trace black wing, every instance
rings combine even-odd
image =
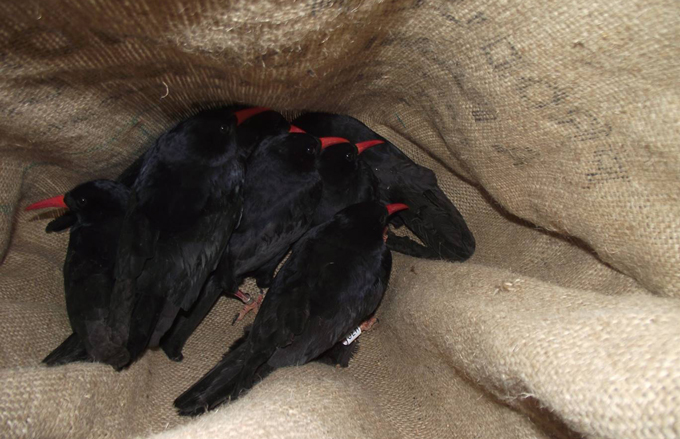
[[[216,270],[209,276],[196,303],[186,315],[180,316],[171,331],[162,342],[163,349],[171,359],[182,359],[181,351],[186,341],[208,313],[221,293],[232,294],[247,274],[256,275],[258,286],[264,288],[270,285],[276,268],[290,248],[309,228],[315,207],[321,194],[321,185],[316,173],[308,175],[291,173],[279,166],[280,161],[272,160],[261,151],[257,151],[249,163],[244,192],[244,208],[239,228],[233,234]]]
[[[295,247],[291,256],[275,280],[253,326],[252,334],[254,344],[263,334],[267,339],[270,333],[276,333],[277,350],[268,362],[271,367],[280,367],[308,362],[334,346],[340,339],[354,329],[375,311],[385,290],[391,267],[391,257],[388,249],[381,255],[359,254],[336,239],[316,239],[312,236]],[[317,234],[325,229],[323,225],[314,230]]]
[[[393,250],[413,256],[431,259],[443,259],[453,261],[465,261],[475,252],[475,240],[461,214],[439,187],[434,172],[415,163],[398,148],[356,119],[348,116],[323,113],[307,113],[294,120],[293,124],[312,134],[342,136],[355,143],[368,140],[384,140],[385,144],[372,147],[362,153],[361,157],[371,168],[380,182],[380,198],[385,203],[403,202],[409,205],[410,210],[400,212],[399,216],[407,226],[425,245],[425,247],[406,237],[400,237],[390,233],[388,244]]]
[[[202,171],[204,175],[185,176],[179,182],[163,176],[165,171],[154,175],[155,181],[145,181],[145,167],[136,185],[143,189],[133,192],[121,234],[115,275],[116,279],[112,303],[112,327],[121,334],[121,339],[132,342],[133,346],[129,345],[134,358],[152,338],[157,343],[163,332],[169,328],[179,309],[189,309],[196,299],[209,273],[213,271],[240,216],[242,203],[241,189],[243,170],[242,164],[234,161],[220,169]],[[159,213],[156,209],[165,202],[171,203],[173,209]],[[168,184],[161,191],[160,180],[167,180]],[[161,196],[153,197],[153,186]],[[168,189],[178,197],[167,195]]]
[[[273,258],[281,259],[290,247],[294,243],[309,229],[316,206],[321,196],[321,182],[310,180],[294,186],[286,193],[277,193],[269,191],[246,192],[248,210],[244,212],[242,225],[246,226],[236,231],[230,244],[229,257],[233,259],[236,267],[235,271],[239,276],[256,270]]]
[[[358,254],[343,246],[341,240],[324,239],[323,235],[333,236],[333,230],[328,231],[329,222],[311,230],[295,245],[291,256],[277,276],[265,299],[246,340],[224,356],[218,364],[199,381],[174,401],[181,415],[193,415],[214,407],[230,398],[234,399],[254,384],[256,380],[278,367],[305,363],[333,347],[338,340],[372,313],[378,305],[387,283],[391,262],[388,250],[384,250],[381,257]]]
[[[120,223],[116,218],[93,226],[75,227],[71,232],[64,269],[65,294],[67,310],[72,329],[78,336],[92,358],[98,361],[109,363],[111,358],[122,358],[126,356],[108,326],[109,313],[112,308],[110,301],[114,282],[113,269],[115,261],[117,233]]]
[[[422,188],[404,187],[392,189],[390,197],[395,202],[402,202],[409,205],[409,209],[398,214],[400,218],[406,225],[425,245],[424,247],[406,237],[400,237],[390,233],[388,239],[388,244],[391,249],[408,255],[430,259],[443,259],[451,261],[465,261],[474,253],[476,245],[474,238],[461,214],[445,195],[438,187]]]

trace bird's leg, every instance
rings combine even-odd
[[[386,244],[388,237],[388,227],[385,227],[383,234],[383,240]]]
[[[259,310],[259,308],[263,300],[265,295],[264,291],[260,288],[260,292],[255,299],[249,297],[250,300],[244,301],[245,305],[239,313],[235,317],[232,323],[232,325],[242,320],[250,311],[254,310],[256,315]]]
[[[373,327],[378,321],[378,319],[374,316],[372,316],[372,317],[365,321],[360,325],[360,328],[362,332],[366,331],[370,331]]]
[[[251,303],[253,299],[252,298],[249,294],[242,292],[240,289],[233,295],[247,305]]]

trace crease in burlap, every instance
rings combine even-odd
[[[127,4],[81,0],[52,5],[12,1],[0,4],[0,151],[0,296],[2,317],[0,427],[5,437],[144,436],[166,430],[167,437],[216,437],[247,433],[255,437],[545,437],[672,437],[678,434],[680,388],[677,349],[680,236],[678,41],[677,4],[671,1],[524,3],[404,1],[198,2],[187,4],[150,0]],[[227,325],[237,305],[224,299],[188,345],[184,362],[177,364],[152,351],[122,375],[98,365],[73,365],[57,369],[43,369],[38,362],[68,334],[60,272],[68,235],[44,235],[45,215],[20,211],[27,203],[62,192],[87,179],[114,176],[169,126],[197,110],[233,101],[268,105],[292,115],[306,109],[342,112],[361,118],[419,162],[435,170],[442,186],[463,213],[478,241],[477,254],[465,265],[426,262],[395,255],[394,277],[376,331],[360,337],[361,351],[349,369],[337,370],[316,365],[276,372],[241,401],[180,428],[171,400],[213,365],[242,328]]]

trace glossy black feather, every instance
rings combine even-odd
[[[174,401],[181,415],[193,415],[214,407],[229,399],[235,399],[264,375],[277,368],[304,364],[321,356],[375,311],[387,286],[391,269],[391,255],[382,239],[382,233],[387,221],[387,209],[377,202],[366,202],[351,206],[340,212],[330,221],[312,229],[294,245],[291,255],[276,277],[244,342],[228,353],[207,375]]]
[[[66,194],[64,200],[70,210],[47,225],[47,232],[58,231],[70,227],[69,243],[64,264],[64,285],[68,317],[74,333],[43,361],[49,365],[64,364],[74,361],[97,361],[116,365],[112,358],[126,357],[126,353],[118,345],[115,335],[107,325],[114,279],[113,272],[117,249],[117,242],[130,190],[120,183],[107,180],[95,180],[78,186]]]
[[[79,208],[77,202],[83,198],[102,198],[105,203],[108,199],[107,191],[122,191],[124,198],[122,206],[126,204],[129,191],[120,187],[128,188],[133,185],[138,175],[144,158],[144,153],[124,170],[116,180],[120,184],[90,182],[82,184],[80,189],[66,198],[76,210],[69,209],[62,215],[49,223],[46,228],[47,233],[58,232],[68,229],[77,224],[79,217],[89,217],[84,234],[89,236],[98,235],[97,239],[101,239],[108,254],[105,258],[97,258],[90,263],[95,267],[92,271],[93,278],[91,283],[87,278],[90,269],[86,257],[78,256],[74,257],[73,253],[80,251],[81,244],[75,244],[83,241],[78,228],[74,230],[76,235],[71,234],[64,265],[65,293],[68,308],[76,311],[75,315],[69,315],[69,319],[74,322],[72,329],[79,328],[79,334],[74,332],[57,348],[42,361],[49,366],[60,365],[78,361],[95,361],[96,356],[100,361],[111,354],[102,354],[97,347],[92,348],[92,354],[88,353],[83,340],[89,340],[88,345],[96,343],[96,336],[89,332],[112,334],[105,327],[108,314],[102,307],[101,303],[109,304],[113,282],[113,265],[116,259],[109,257],[117,252],[111,247],[117,245],[119,231],[119,225],[124,213],[123,209],[109,211],[109,216],[104,216],[102,220],[78,213],[77,210],[96,208],[97,203]],[[98,296],[93,299],[71,289],[93,291],[92,285],[99,289],[91,294]],[[104,276],[109,279],[102,282],[101,263],[109,265]],[[100,316],[100,325],[85,322],[91,320]],[[68,279],[80,279],[74,283]],[[110,346],[111,342],[104,342]]]
[[[321,200],[315,212],[313,223],[315,225],[321,224],[329,220],[338,212],[347,207],[361,202],[377,200],[379,195],[379,182],[369,167],[361,160],[356,145],[349,143],[332,145],[323,150],[319,158],[319,172],[323,184],[323,188]]]
[[[189,310],[194,303],[209,274],[214,270],[241,215],[243,195],[244,163],[250,152],[251,144],[241,149],[237,137],[236,119],[231,108],[204,111],[182,122],[161,136],[151,150],[147,152],[138,177],[134,185],[121,233],[115,271],[115,282],[110,323],[129,352],[131,361],[138,357],[147,346],[157,345],[164,332],[170,327],[180,309]]]
[[[76,333],[72,332],[59,346],[51,351],[41,362],[49,367],[63,365],[75,362],[90,362],[94,361],[87,351],[84,344]]]
[[[208,313],[221,293],[233,294],[247,275],[254,275],[261,289],[269,287],[276,268],[291,247],[310,227],[315,209],[321,196],[321,182],[316,167],[316,160],[320,147],[318,139],[306,134],[282,134],[267,138],[249,158],[244,186],[244,202],[243,213],[239,227],[233,234],[216,270],[211,274],[202,290],[198,303],[184,315],[180,316],[172,330],[162,342],[163,349],[170,358],[177,360],[182,358],[181,350],[188,338]]]
[[[380,182],[380,193],[382,202],[400,202],[409,205],[409,210],[400,212],[398,216],[406,225],[425,245],[425,247],[408,238],[389,234],[388,245],[392,250],[413,256],[431,259],[444,259],[452,261],[465,261],[475,252],[475,240],[461,214],[438,186],[436,177],[431,170],[416,164],[395,146],[353,117],[323,113],[307,113],[294,120],[294,124],[308,132],[318,136],[341,136],[355,143],[370,140],[384,140],[384,144],[373,146],[362,153],[360,157],[373,171]]]
[[[89,362],[94,361],[87,351],[84,344],[80,338],[76,333],[73,333],[63,341],[62,344],[55,349],[46,357],[41,361],[48,366],[56,366],[68,364],[74,362]]]

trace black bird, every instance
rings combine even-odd
[[[111,303],[110,326],[114,332],[113,339],[121,349],[107,362],[119,368],[136,359],[147,346],[157,346],[161,337],[170,327],[180,309],[188,310],[196,299],[209,273],[214,270],[241,215],[243,195],[244,162],[256,144],[238,141],[237,126],[248,118],[269,109],[260,108],[235,111],[231,107],[203,111],[180,123],[160,137],[146,154],[132,190],[121,232],[115,270],[115,284]]]
[[[109,180],[94,180],[77,186],[66,194],[32,204],[25,209],[30,210],[50,207],[68,208],[68,212],[47,224],[46,231],[50,233],[70,228],[69,242],[63,269],[65,294],[67,311],[73,334],[43,360],[48,366],[59,365],[77,361],[106,361],[115,355],[119,348],[111,339],[111,331],[108,326],[109,308],[114,281],[113,273],[119,235],[129,196],[129,189],[123,184]]]
[[[222,293],[236,294],[244,301],[244,295],[236,290],[246,276],[254,276],[260,289],[269,288],[276,268],[294,243],[310,228],[315,210],[321,197],[321,179],[316,168],[316,160],[320,150],[345,139],[331,138],[319,139],[308,134],[299,133],[293,127],[290,132],[265,139],[247,161],[246,174],[243,189],[244,198],[243,213],[239,227],[233,234],[216,270],[210,275],[196,304],[187,312],[180,316],[161,344],[168,357],[178,361],[182,359],[181,351],[186,341],[204,318]],[[262,295],[244,308],[239,317],[258,306]]]
[[[389,231],[387,245],[394,251],[417,257],[455,261],[465,261],[475,252],[475,241],[463,217],[439,187],[434,172],[429,169],[416,164],[395,146],[359,121],[349,116],[321,113],[307,113],[294,120],[295,125],[314,135],[341,136],[360,146],[369,145],[375,146],[360,156],[373,171],[380,182],[380,197],[383,202],[389,200],[407,204],[411,208],[397,216],[426,246],[421,245],[407,237],[400,237]]]
[[[348,207],[334,216],[332,220],[312,229],[294,245],[291,255],[277,275],[245,340],[231,351],[205,376],[174,401],[181,415],[194,415],[213,408],[229,399],[234,399],[254,385],[255,381],[277,368],[304,364],[319,357],[342,341],[347,335],[376,310],[387,286],[391,270],[391,255],[383,240],[383,234],[390,214],[407,206],[401,205],[383,205],[378,202],[365,202]]]
[[[105,255],[101,253],[96,254],[97,259],[91,262],[94,275],[101,279],[101,273],[107,272],[110,277],[109,287],[101,290],[102,297],[84,302],[75,308],[80,314],[68,317],[77,321],[81,321],[89,316],[102,316],[107,314],[103,308],[96,309],[102,303],[108,303],[113,285],[113,266],[122,216],[120,212],[116,213],[110,212],[113,218],[104,217],[101,221],[92,221],[92,215],[87,213],[88,207],[84,215],[89,218],[86,227],[86,235],[90,237],[100,235],[104,240],[115,241],[115,247],[105,247],[113,253]],[[96,347],[91,349],[95,354],[88,353],[86,346],[82,339],[87,339],[91,337],[82,324],[76,324],[73,328],[77,326],[81,328],[81,337],[74,332],[57,348],[42,361],[49,366],[61,365],[79,361],[95,361],[103,356],[97,354]],[[87,256],[74,256],[70,253],[80,251],[72,248],[69,243],[63,271],[65,280],[74,276],[67,274],[76,269],[87,273],[88,267]],[[76,211],[68,210],[62,216],[50,222],[46,228],[47,233],[58,232],[70,228],[78,223],[78,216]],[[116,181],[128,189],[133,185],[139,173],[145,154],[142,154],[120,174]],[[30,210],[48,207],[66,208],[63,195],[29,205],[25,210]],[[80,273],[75,273],[76,277],[83,278],[71,287],[69,283],[65,282],[65,290],[67,301],[78,300],[79,294],[75,293],[68,294],[71,289],[84,285],[86,289],[89,281]],[[107,199],[106,189],[100,189],[91,181],[91,196],[101,201]],[[76,232],[77,247],[82,247],[82,236],[77,227],[71,230]],[[100,328],[105,328],[106,323],[105,318],[100,318]],[[74,259],[79,262],[72,267],[70,261]],[[123,188],[115,187],[113,191],[123,191]],[[110,268],[103,266],[105,262],[110,264]],[[95,308],[91,310],[86,309],[88,305]],[[80,185],[87,188],[88,184],[84,183]],[[118,230],[114,229],[118,223]],[[88,345],[93,346],[91,341]],[[102,259],[106,255],[106,260]]]

